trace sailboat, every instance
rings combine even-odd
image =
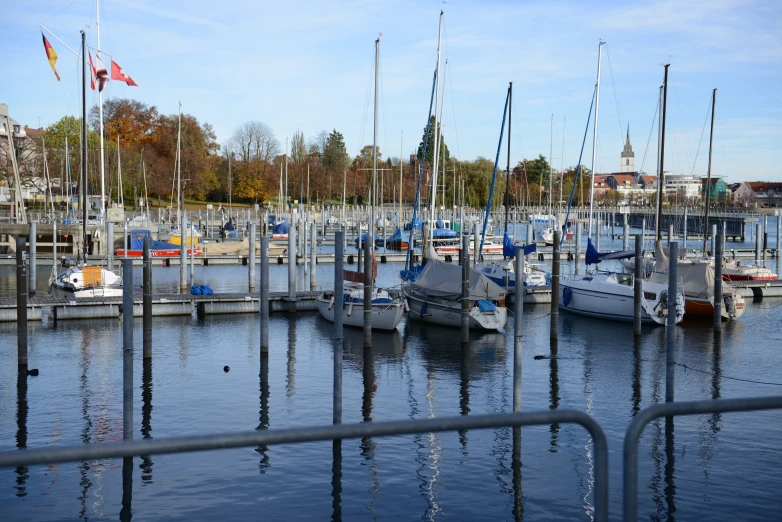
[[[377,273],[377,261],[372,247],[372,274],[343,270],[343,278],[345,282],[343,296],[337,296],[334,291],[321,293],[316,300],[318,310],[322,317],[333,323],[335,306],[343,306],[343,324],[347,326],[364,327],[364,311],[367,306],[371,307],[371,329],[394,330],[399,325],[404,309],[404,303],[399,299],[393,297],[386,290],[374,287],[373,283]],[[373,222],[375,200],[377,196],[377,129],[379,41],[379,37],[375,43],[375,88],[374,111],[373,166],[372,185],[370,203],[370,222]],[[365,285],[370,285],[371,302],[367,304],[365,300]]]
[[[633,276],[602,271],[595,269],[581,275],[576,274],[561,277],[559,308],[570,313],[603,319],[632,322],[634,318],[634,299]],[[676,323],[680,322],[684,314],[684,298],[678,291],[674,297],[668,296],[668,285],[647,280],[642,280],[641,309],[641,319],[643,323],[665,325],[671,304],[676,303]],[[600,254],[593,245],[591,239],[594,196],[594,179],[592,179],[590,194],[590,206],[586,260],[587,267],[598,264],[602,260],[617,259],[633,256],[634,252],[627,252]],[[593,134],[592,166],[591,170],[593,178],[596,155],[600,85],[600,70],[603,41],[599,45],[597,77],[593,99],[595,110]],[[567,223],[573,199],[572,192],[565,223]],[[581,157],[576,176],[580,173]],[[574,192],[576,184],[574,180]]]
[[[50,289],[56,295],[68,298],[117,297],[122,296],[122,278],[113,272],[98,265],[92,265],[87,262],[88,247],[87,232],[87,203],[88,199],[87,164],[86,87],[86,39],[84,31],[81,31],[82,39],[82,52],[81,56],[82,74],[82,173],[81,181],[82,199],[81,207],[82,219],[83,257],[76,266],[71,266],[57,276],[52,276],[49,281]]]

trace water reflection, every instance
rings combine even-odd
[[[25,372],[19,371],[17,375],[17,419],[16,448],[23,449],[27,447],[27,424],[28,408],[27,393],[28,389],[27,376]],[[20,466],[16,468],[17,479],[16,477],[16,497],[27,497],[26,483],[29,478],[29,468],[25,466]]]
[[[269,428],[269,395],[270,391],[269,380],[269,358],[268,353],[261,353],[260,360],[259,384],[260,392],[259,424],[256,430],[265,430]],[[259,464],[259,472],[264,475],[270,466],[269,462],[268,445],[260,445],[256,450],[261,456]]]
[[[402,337],[397,329],[390,331],[372,331],[372,347],[371,351],[372,365],[376,362],[381,364],[396,363],[401,363],[404,356],[404,351]],[[345,328],[343,332],[344,338],[344,344],[343,353],[345,362],[351,370],[363,372],[366,365],[366,360],[364,356],[363,337],[363,330],[354,328]],[[328,334],[328,337],[332,335],[331,329]]]
[[[460,389],[460,415],[465,416],[469,415],[470,409],[469,405],[470,399],[470,370],[469,366],[470,360],[470,347],[468,343],[463,343],[461,346]],[[468,430],[458,430],[459,438],[462,448],[463,453],[467,455],[467,434]]]
[[[296,314],[291,314],[287,321],[288,325],[288,340],[287,363],[286,388],[286,394],[289,403],[295,392],[295,375],[296,353],[296,332],[297,318]]]
[[[665,513],[669,522],[675,522],[676,505],[675,504],[675,485],[674,481],[675,473],[674,429],[674,424],[673,417],[667,417],[665,420],[665,451],[666,455],[665,476],[665,495],[666,509]]]
[[[121,505],[122,505],[119,518],[121,522],[129,522],[132,518],[132,483],[133,461],[133,457],[127,457],[123,459],[122,474],[123,489]]]
[[[338,522],[342,520],[341,515],[342,472],[342,441],[339,439],[333,441],[332,452],[332,514],[331,521]]]
[[[524,510],[522,501],[523,497],[522,490],[522,477],[521,470],[522,466],[521,455],[521,429],[518,425],[512,428],[513,434],[512,462],[513,488],[513,506],[512,513],[514,521],[519,521],[523,520],[523,512]]]
[[[90,368],[90,356],[88,348],[88,332],[85,328],[82,332],[82,337],[80,347],[80,363],[81,371],[79,388],[82,399],[82,418],[84,422],[84,426],[81,433],[81,439],[84,444],[90,444],[92,440],[92,421],[89,413],[90,409],[90,399],[91,393],[89,388],[87,376]],[[81,491],[79,497],[81,507],[79,515],[79,518],[87,520],[87,501],[88,493],[92,485],[89,475],[90,464],[86,461],[81,461],[78,466],[81,477],[80,482]]]
[[[641,380],[642,371],[641,362],[641,337],[634,337],[633,365],[632,384],[631,409],[631,416],[633,417],[640,411],[641,397],[642,399]]]
[[[461,337],[459,329],[442,327],[434,325],[422,325],[415,321],[407,321],[404,332],[405,338],[417,340],[416,345],[420,347],[427,371],[447,371],[461,374],[465,357],[471,378],[492,377],[496,370],[503,367],[505,358],[506,339],[504,334],[497,332],[477,333],[471,332],[468,354],[463,354],[461,348]]]
[[[552,339],[550,343],[550,361],[549,359],[550,373],[549,379],[550,387],[549,393],[550,399],[550,410],[554,410],[558,409],[560,400],[559,391],[558,360],[558,340]],[[550,447],[549,451],[553,453],[557,452],[560,426],[559,423],[553,423],[550,427]]]
[[[152,360],[146,357],[143,361],[142,384],[142,413],[141,434],[143,439],[152,439],[151,435],[152,429],[151,425],[152,401]],[[140,464],[142,485],[153,483],[152,476],[153,462],[150,455],[142,455]]]
[[[362,416],[363,422],[372,422],[372,416],[374,396],[377,389],[374,362],[373,349],[362,347],[363,351],[363,366],[362,370],[363,382],[362,407]],[[362,437],[360,445],[360,453],[369,464],[370,472],[370,476],[373,484],[372,491],[372,500],[368,509],[374,510],[378,496],[380,487],[380,483],[378,477],[376,454],[376,444],[371,437]],[[352,341],[348,341],[349,353],[355,349],[355,345]],[[363,345],[363,335],[361,344]]]

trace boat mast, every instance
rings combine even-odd
[[[400,181],[399,188],[400,186],[399,195],[399,211],[397,223],[401,227],[402,219],[402,199],[403,189],[402,191],[403,183],[403,142],[404,134],[402,130],[400,145]]]
[[[671,64],[664,64],[664,81],[662,89],[663,94],[662,103],[662,110],[660,138],[660,155],[658,181],[658,199],[657,206],[656,241],[661,241],[662,203],[662,189],[664,186],[664,155],[665,133],[666,116],[667,94],[668,69]]]
[[[99,99],[100,153],[101,190],[101,207],[100,212],[101,222],[103,222],[105,214],[105,178],[104,155],[104,128],[103,115],[102,92],[103,91],[99,90]],[[97,40],[97,53],[101,54],[100,32],[99,0],[96,0],[96,18]]]
[[[118,171],[118,198],[117,202],[120,207],[124,209],[124,198],[122,177],[121,168],[120,142],[120,138],[118,134],[117,139]]]
[[[508,139],[507,154],[506,173],[505,196],[504,200],[505,210],[504,229],[504,233],[507,234],[509,217],[509,188],[510,166],[511,142],[511,127],[512,107],[509,107],[508,122]],[[512,105],[512,81],[509,84],[509,105]]]
[[[178,128],[176,157],[177,159],[177,216],[178,220],[181,220],[181,208],[183,201],[181,185],[181,102],[180,100],[179,105]],[[183,243],[184,245],[184,238],[182,238]]]
[[[566,118],[563,118],[562,148],[561,155],[561,165],[559,179],[560,190],[559,193],[558,210],[557,223],[561,216],[562,192],[564,169],[565,140]],[[564,237],[564,233],[568,223],[564,223],[562,232]]]
[[[82,213],[82,225],[83,259],[86,263],[88,249],[87,232],[87,193],[87,139],[86,110],[86,62],[85,58],[86,52],[86,36],[84,30],[81,31],[82,49],[82,53],[81,57],[82,65],[82,167],[82,177],[81,181],[82,203],[81,207]]]
[[[706,192],[704,222],[703,250],[704,254],[706,252],[707,238],[709,227],[709,213],[711,189],[712,152],[715,111],[716,97],[716,88],[713,89],[711,123],[709,149]],[[714,245],[716,238],[712,237],[712,245]],[[713,255],[716,255],[716,250],[713,246]]]
[[[591,238],[593,219],[594,182],[595,178],[596,149],[597,141],[599,106],[600,84],[601,63],[602,53],[602,46],[606,43],[601,40],[599,42],[599,53],[597,73],[595,109],[595,116],[593,130],[593,145],[591,165],[590,207],[589,211],[588,230],[588,238]]]
[[[553,176],[553,126],[554,116],[552,112],[551,116],[550,139],[550,146],[549,167],[550,165],[549,178],[548,211],[548,219],[551,220],[552,216],[552,204],[553,182],[552,180]]]
[[[433,231],[435,220],[435,212],[437,189],[437,181],[440,138],[439,128],[440,112],[439,95],[440,97],[440,80],[441,42],[443,15],[442,9],[440,15],[438,37],[436,74],[435,103],[434,142],[432,173],[432,188],[429,200],[430,208],[429,233],[429,243],[431,246],[433,239]],[[426,256],[426,249],[423,255]]]
[[[375,74],[374,97],[373,145],[373,157],[370,204],[370,217],[367,235],[363,241],[370,241],[371,245],[370,249],[374,250],[374,208],[377,195],[377,136],[378,114],[378,89],[379,67],[379,36],[375,42],[376,46],[375,53]],[[365,284],[372,285],[372,278],[371,274],[365,274]],[[359,238],[361,236],[359,227]]]

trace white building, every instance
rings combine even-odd
[[[674,201],[678,203],[693,202],[699,198],[701,194],[701,182],[700,177],[691,175],[676,175],[671,172],[666,172],[664,177],[665,183],[664,188],[666,197],[670,201]]]

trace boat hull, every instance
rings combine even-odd
[[[409,248],[409,242],[405,241],[387,241],[386,248],[399,251],[406,250]]]
[[[78,289],[72,289],[57,283],[52,283],[52,294],[58,297],[62,297],[67,299],[96,298],[122,297],[123,293],[122,287],[110,286],[91,287]]]
[[[714,307],[710,299],[685,296],[685,315],[690,318],[713,319],[714,315]],[[733,314],[727,305],[724,301],[721,311],[721,316],[723,321],[740,318],[746,310],[744,298],[736,294],[730,294],[729,298],[733,300]]]
[[[404,291],[408,306],[408,318],[424,322],[457,328],[461,328],[461,301],[447,303],[430,300],[425,301],[413,295],[408,291]],[[494,312],[481,312],[478,306],[474,306],[470,310],[469,329],[493,331],[504,328],[507,320],[507,309],[503,306],[497,306]]]
[[[180,257],[180,249],[164,249],[162,250],[151,250],[150,253],[151,257]],[[136,258],[143,257],[143,250],[128,250],[126,255],[124,249],[118,249],[114,251],[114,255],[120,257],[131,257]],[[201,248],[196,248],[194,256],[200,256],[202,252]],[[192,255],[192,249],[186,251],[188,256]]]
[[[373,330],[395,330],[401,319],[403,312],[403,303],[393,303],[373,304],[372,309],[371,322]],[[363,303],[350,303],[343,305],[343,324],[350,327],[363,328],[364,324],[364,308]],[[334,314],[337,303],[332,303],[331,299],[327,299],[321,294],[317,299],[317,304],[318,310],[322,317],[330,322],[334,322]]]

